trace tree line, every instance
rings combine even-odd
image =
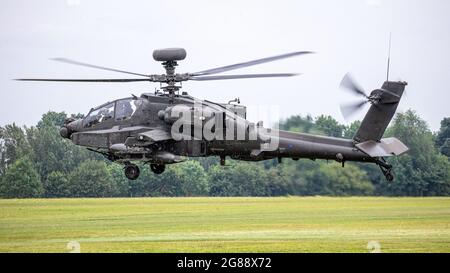
[[[439,132],[432,133],[426,123],[412,109],[402,113],[398,113],[384,136],[396,136],[411,149],[407,154],[389,159],[389,163],[393,165],[396,178],[394,182],[387,182],[377,166],[373,164],[347,163],[344,169],[339,163],[304,159],[297,161],[286,159],[280,165],[276,159],[260,162],[243,162],[228,160],[226,166],[220,166],[218,159],[213,157],[193,159],[186,162],[169,166],[163,174],[157,175],[152,173],[147,165],[141,165],[141,175],[136,181],[129,181],[123,174],[123,166],[106,160],[102,156],[75,145],[59,136],[59,128],[68,116],[63,112],[49,112],[44,114],[36,126],[28,127],[20,127],[15,124],[10,124],[0,128],[0,198],[19,198],[104,197],[172,196],[275,196],[298,195],[362,196],[371,195],[398,196],[450,196],[450,118],[443,118]],[[297,115],[280,122],[279,129],[339,137],[352,138],[361,123],[357,120],[348,126],[339,123],[333,117],[322,115],[316,118]]]

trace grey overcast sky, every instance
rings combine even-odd
[[[231,0],[223,1],[201,0],[139,1],[55,0],[1,0],[0,8],[0,126],[14,122],[20,125],[34,125],[46,111],[51,110],[72,113],[86,113],[93,106],[134,93],[153,92],[158,85],[146,83],[61,83],[15,82],[10,79],[21,77],[78,78],[120,78],[127,75],[80,67],[49,61],[50,57],[62,57],[142,73],[162,73],[162,67],[151,58],[153,49],[165,47],[185,47],[189,56],[178,66],[178,72],[190,72],[298,50],[311,50],[318,53],[234,71],[240,73],[300,72],[302,76],[286,79],[261,79],[183,83],[184,90],[196,97],[223,102],[239,96],[242,103],[250,105],[279,105],[281,118],[294,114],[311,115],[328,114],[345,123],[339,111],[339,104],[356,100],[351,94],[338,88],[340,80],[349,71],[367,91],[380,87],[386,76],[389,33],[392,31],[391,80],[401,79],[409,82],[406,95],[399,106],[399,110],[414,109],[427,121],[432,130],[438,130],[441,118],[450,115],[450,86],[450,0],[363,0],[255,1]],[[355,119],[361,119],[366,111],[362,111]]]

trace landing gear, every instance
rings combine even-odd
[[[125,176],[129,179],[132,180],[136,180],[139,176],[140,172],[139,167],[134,164],[127,164],[124,169]]]
[[[165,164],[150,164],[150,167],[153,172],[153,173],[158,174],[162,174],[164,172],[165,168]]]
[[[391,168],[388,172],[388,173],[385,174],[386,179],[390,182],[394,180],[394,174],[393,176]]]
[[[377,159],[376,163],[380,168],[387,181],[391,182],[394,180],[394,176],[392,168],[392,165],[386,163],[386,162],[383,157],[382,159]]]

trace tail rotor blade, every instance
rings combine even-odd
[[[354,80],[349,73],[347,73],[342,80],[340,86],[342,88],[344,88],[354,92],[356,94],[363,96],[367,98],[368,97],[366,93],[363,88],[360,87]]]
[[[352,116],[358,112],[365,104],[369,102],[370,101],[365,100],[360,102],[348,104],[341,104],[340,107],[341,112],[344,118],[347,120]]]

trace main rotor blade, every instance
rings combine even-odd
[[[134,82],[147,81],[151,81],[151,79],[15,79],[18,81],[37,81],[56,82]]]
[[[104,70],[128,74],[147,77],[150,75],[146,75],[138,73],[121,70],[116,69],[112,68],[104,67],[90,64],[76,61],[64,58],[52,58],[51,60],[65,63],[82,66],[87,67]]]
[[[232,70],[246,67],[260,64],[274,61],[295,56],[309,54],[313,53],[314,52],[306,51],[298,51],[300,52],[295,52],[274,56],[250,61],[221,67],[200,71],[201,72],[192,73],[193,76],[199,76],[215,74],[224,72]]]
[[[347,73],[342,80],[340,86],[341,88],[345,88],[352,91],[357,94],[363,96],[367,98],[367,96],[365,92],[353,79],[349,73]]]
[[[273,74],[253,74],[233,75],[228,75],[208,76],[195,76],[190,78],[190,80],[199,81],[220,80],[238,79],[259,78],[283,77],[290,77],[299,75],[301,74],[291,73],[275,73]]]
[[[340,107],[341,112],[344,118],[347,120],[352,116],[358,112],[365,104],[369,102],[370,101],[365,100],[360,102],[348,104],[341,104]]]

